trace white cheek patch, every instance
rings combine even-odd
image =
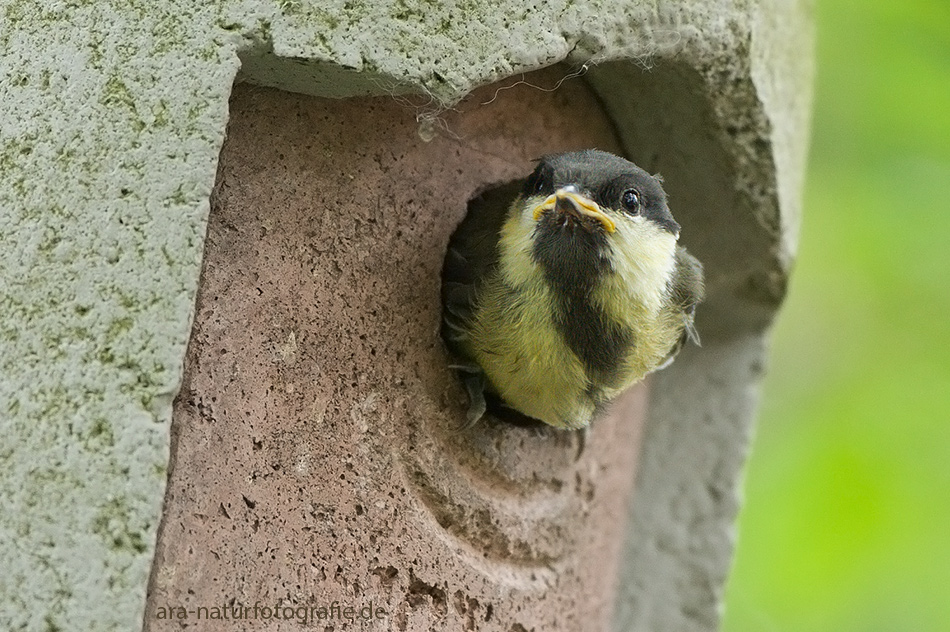
[[[501,230],[499,249],[501,255],[500,264],[503,275],[513,286],[522,285],[538,278],[538,265],[531,256],[533,246],[532,235],[536,225],[531,210],[537,204],[532,204],[533,197],[523,201],[519,196],[514,203],[521,207],[518,213],[509,216],[504,223]]]
[[[613,261],[615,271],[623,280],[632,298],[652,313],[657,313],[661,309],[668,291],[668,284],[675,270],[675,255],[677,236],[667,231],[642,217],[621,216],[616,218],[617,230],[609,241],[614,254]]]
[[[659,313],[668,292],[668,284],[674,272],[677,237],[642,216],[613,215],[617,230],[609,235],[608,242],[612,251],[612,263],[624,292],[632,300],[643,306],[650,313]],[[541,283],[542,277],[539,265],[532,256],[533,235],[538,223],[533,219],[533,208],[544,200],[540,195],[524,199],[520,198],[514,203],[520,206],[518,213],[510,214],[503,225],[500,236],[501,270],[505,279],[514,286]]]

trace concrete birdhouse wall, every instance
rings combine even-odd
[[[747,445],[769,323],[781,301],[795,239],[809,92],[808,27],[799,5],[717,2],[523,7],[248,1],[223,8],[163,2],[129,15],[103,4],[52,12],[16,5],[0,31],[25,80],[0,84],[6,104],[4,139],[18,158],[0,161],[9,248],[4,249],[8,315],[3,343],[4,381],[0,409],[17,449],[2,452],[10,474],[0,485],[7,511],[0,525],[16,544],[0,544],[0,562],[12,579],[0,587],[0,627],[172,630],[187,624],[204,629],[326,629],[607,630],[714,630],[731,553],[739,474]],[[440,273],[449,237],[479,193],[526,176],[542,154],[589,147],[618,152],[663,178],[685,245],[705,263],[709,296],[697,315],[703,344],[629,392],[595,423],[589,435],[489,421],[462,430],[466,400],[439,337]],[[55,101],[77,80],[96,96],[79,109]],[[27,53],[52,30],[63,36],[43,59]],[[41,186],[43,173],[60,175],[56,191]],[[70,498],[77,511],[55,512],[56,499]],[[58,235],[51,245],[27,237]]]

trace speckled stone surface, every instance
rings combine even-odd
[[[320,96],[381,95],[405,103],[424,136],[438,135],[442,112],[478,85],[567,59],[586,73],[630,158],[665,175],[689,246],[711,264],[711,298],[702,323],[705,347],[657,377],[623,553],[614,627],[641,630],[712,630],[731,554],[739,475],[754,410],[755,377],[764,358],[764,333],[780,301],[795,244],[808,121],[811,53],[807,2],[705,0],[548,2],[527,9],[521,2],[486,3],[344,2],[269,0],[50,3],[4,0],[0,4],[0,433],[0,505],[0,629],[131,629],[141,623],[168,470],[169,424],[192,322],[212,189],[234,78]]]
[[[444,132],[428,143],[420,139],[412,111],[386,97],[335,101],[241,86],[236,92],[212,210],[196,320],[174,422],[174,461],[146,619],[148,630],[176,630],[181,622],[167,606],[197,607],[228,603],[317,609],[339,602],[358,610],[371,604],[387,614],[370,629],[417,630],[604,629],[612,614],[627,499],[633,483],[646,391],[638,388],[607,417],[599,420],[582,446],[581,434],[487,422],[462,432],[466,398],[448,368],[439,336],[439,273],[449,236],[478,190],[525,176],[540,153],[596,146],[617,150],[613,132],[591,91],[577,79],[550,93],[519,85],[484,107],[494,90],[478,91],[443,119]],[[251,612],[243,629],[294,629],[299,623],[266,621]],[[564,73],[553,71],[532,78],[550,86]],[[203,621],[200,628],[227,630],[232,623]]]

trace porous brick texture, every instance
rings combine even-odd
[[[389,98],[328,100],[245,86],[236,89],[210,220],[197,313],[173,424],[173,462],[146,617],[147,630],[177,630],[187,621],[204,630],[232,630],[238,615],[242,629],[295,630],[309,617],[325,629],[433,630],[599,630],[609,625],[619,568],[618,558],[644,414],[645,388],[634,389],[588,434],[486,421],[463,431],[466,401],[438,336],[440,270],[449,236],[479,191],[526,176],[542,153],[595,146],[617,151],[613,130],[589,88],[576,79],[551,92],[524,84],[496,94],[494,87],[478,91],[445,117],[433,141],[423,142],[413,108]],[[540,86],[553,86],[566,72],[559,68],[530,77]],[[255,605],[281,609],[291,620],[268,619]],[[210,620],[213,607],[226,607],[232,620]],[[354,609],[357,619],[349,622],[334,603]]]

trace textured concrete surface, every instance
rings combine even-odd
[[[141,619],[167,471],[170,406],[177,390],[197,283],[207,211],[237,58],[213,42],[212,31],[194,26],[214,23],[208,9],[183,13],[173,6],[158,10],[104,3],[0,3],[0,437],[0,569],[0,630],[133,630]]]
[[[748,377],[762,361],[762,334],[779,302],[795,240],[811,78],[806,2],[689,1],[545,3],[529,10],[521,3],[314,2],[250,0],[208,3],[167,0],[147,3],[39,3],[4,0],[0,6],[0,426],[0,458],[5,474],[0,483],[0,627],[12,629],[130,629],[140,622],[166,479],[169,423],[195,302],[210,193],[227,115],[227,99],[239,65],[246,80],[318,95],[386,94],[410,100],[424,135],[440,134],[438,112],[479,84],[567,58],[586,67],[630,157],[663,172],[695,228],[683,236],[689,246],[714,263],[712,298],[701,323],[709,352],[660,376],[646,435],[615,623],[620,629],[711,629],[729,559],[737,483],[754,405]],[[694,366],[707,365],[713,385],[690,379]],[[681,470],[669,454],[684,454],[703,466]],[[670,88],[655,84],[648,99],[635,90],[658,78],[671,81]],[[656,126],[638,124],[644,112]]]

